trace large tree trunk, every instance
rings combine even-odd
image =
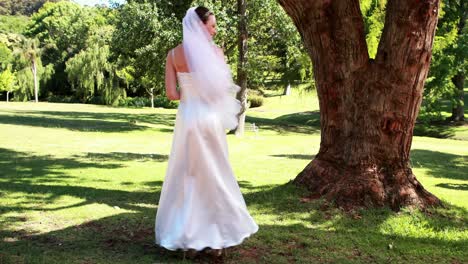
[[[237,0],[238,8],[238,13],[239,17],[238,28],[239,33],[238,40],[238,46],[239,56],[237,70],[237,82],[240,87],[240,90],[237,95],[237,99],[241,102],[241,111],[239,114],[239,124],[235,132],[236,135],[241,136],[244,134],[245,124],[245,119],[247,107],[247,75],[246,71],[247,53],[247,40],[248,34],[247,30],[246,7],[246,0]]]
[[[436,26],[439,0],[408,1],[404,0],[388,0],[385,25],[375,61],[369,58],[365,39],[364,26],[358,0],[343,1],[339,0],[278,0],[286,12],[291,16],[301,35],[314,65],[314,72],[319,99],[321,122],[321,141],[319,153],[294,180],[296,184],[306,186],[311,192],[319,194],[343,207],[370,206],[389,206],[397,211],[401,206],[412,205],[422,207],[439,204],[439,199],[425,190],[415,177],[410,167],[410,151],[414,126],[421,102],[424,83],[428,72],[434,35]]]

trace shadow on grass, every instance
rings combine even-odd
[[[371,257],[369,262],[375,262],[374,257],[387,250],[390,243],[398,244],[400,253],[410,255],[414,252],[424,248],[441,249],[449,254],[455,251],[461,255],[465,254],[466,245],[463,239],[442,238],[446,232],[458,233],[466,230],[468,218],[468,212],[466,208],[456,206],[446,203],[446,208],[429,209],[428,214],[409,211],[396,213],[388,209],[370,209],[357,211],[350,215],[345,215],[337,209],[328,206],[326,202],[319,200],[305,201],[299,198],[308,195],[307,191],[295,187],[292,182],[282,185],[275,185],[260,187],[254,187],[245,182],[240,184],[243,188],[251,190],[245,196],[248,205],[270,215],[275,215],[278,226],[274,226],[277,231],[267,235],[268,230],[259,233],[260,238],[265,244],[272,243],[277,239],[281,241],[289,241],[288,236],[293,239],[309,236],[323,248],[339,251],[341,246],[350,248],[341,248],[343,254],[358,248],[362,254]],[[407,233],[406,228],[415,228],[419,223],[424,223],[425,228],[432,230],[433,234],[422,235],[416,233]],[[402,217],[401,224],[406,223],[410,219],[407,227],[403,227],[397,232],[391,232],[392,228],[388,228],[389,222]],[[316,227],[311,229],[300,226],[289,226],[285,223],[300,221],[305,225]],[[318,245],[305,244],[314,247]],[[445,254],[439,254],[442,259]],[[420,253],[425,254],[423,249]],[[277,237],[268,237],[272,235]],[[383,257],[387,257],[385,253]]]
[[[419,149],[413,149],[411,152],[411,159],[412,167],[419,168],[417,167],[426,168],[429,170],[427,174],[432,177],[441,178],[455,179],[462,180],[468,180],[468,156],[462,155],[457,155],[434,151]]]
[[[311,134],[320,132],[320,113],[317,111],[308,111],[285,115],[272,119],[249,116],[246,117],[246,122],[254,123],[258,126],[260,130],[271,130],[275,131],[279,133],[286,133],[290,132],[299,133]]]
[[[282,157],[290,159],[298,159],[311,160],[316,156],[314,155],[296,154],[274,154],[276,155],[271,155],[269,156],[278,157]]]
[[[56,263],[57,259],[62,263],[72,262],[77,259],[90,260],[90,253],[97,251],[105,255],[115,249],[116,256],[128,252],[128,247],[139,243],[139,238],[149,241],[146,248],[152,248],[151,239],[153,235],[154,218],[156,210],[154,206],[159,199],[162,181],[154,181],[142,183],[143,187],[150,186],[153,191],[140,191],[136,190],[130,191],[119,189],[106,189],[104,183],[102,188],[70,185],[67,180],[71,179],[64,173],[56,172],[57,167],[64,171],[76,168],[85,168],[94,167],[107,169],[118,168],[119,164],[103,164],[83,162],[75,159],[54,159],[48,156],[35,156],[0,148],[0,200],[6,195],[8,202],[0,203],[0,263]],[[36,230],[15,228],[30,221],[28,212],[37,211],[41,214],[43,228],[54,228],[54,221],[47,218],[50,211],[74,209],[93,204],[104,204],[116,209],[116,215],[55,231],[38,234]],[[64,196],[78,197],[81,201],[73,204],[61,205],[57,201]],[[104,158],[121,158],[121,154],[111,155]],[[88,218],[93,219],[92,212],[81,212],[90,214]],[[135,154],[129,158],[142,158]],[[118,247],[124,242],[125,248]],[[123,210],[130,210],[135,213],[129,213]],[[47,256],[54,256],[50,260]]]
[[[318,223],[328,220],[326,215],[334,212],[333,206],[329,207],[327,202],[322,201],[319,199],[305,202],[301,201],[301,197],[309,197],[308,191],[303,188],[299,188],[291,181],[285,184],[278,185],[253,186],[248,182],[242,181],[238,184],[246,191],[244,197],[249,206],[261,208],[271,212],[271,214],[279,216],[287,214],[300,214],[309,215],[302,219],[309,223]],[[442,232],[449,229],[462,229],[466,228],[468,219],[468,209],[446,203],[447,208],[439,208],[428,215],[421,214],[430,225],[437,230]],[[383,208],[385,209],[374,209],[362,210],[358,213],[369,218],[362,221],[376,220],[374,233],[381,233],[380,225],[390,217],[397,216],[402,214]],[[359,224],[361,218],[344,217],[337,222],[339,223]],[[351,231],[353,226],[344,226],[344,230],[349,229]],[[463,218],[454,220],[456,214]],[[337,223],[333,221],[333,227],[338,228]],[[370,228],[370,226],[365,225],[358,228]],[[322,215],[325,219],[314,218]]]
[[[446,188],[448,189],[459,190],[468,191],[468,184],[464,184],[448,183],[441,183],[436,185],[438,187]]]
[[[166,126],[174,126],[175,114],[137,114],[115,113],[72,112],[52,111],[11,111],[1,110],[0,113],[5,112],[9,115],[0,114],[0,123],[7,124],[34,126],[52,128],[64,128],[74,131],[97,132],[124,132],[147,129],[149,127],[141,123],[165,125]],[[172,129],[162,129],[161,132],[172,132]]]
[[[89,152],[85,155],[75,155],[74,157],[80,158],[84,158],[93,160],[98,161],[157,161],[162,162],[168,160],[168,155],[158,154],[145,154],[137,153],[119,152],[99,153],[95,153]]]
[[[451,138],[455,136],[455,130],[453,126],[440,124],[434,125],[436,124],[425,124],[419,123],[421,124],[415,124],[414,132],[414,136],[421,136],[439,138]]]
[[[154,245],[154,220],[162,182],[150,181],[142,183],[140,190],[124,190],[128,183],[123,184],[121,189],[106,189],[104,183],[101,188],[69,185],[67,174],[55,171],[57,167],[65,171],[69,169],[93,167],[106,169],[119,168],[119,163],[102,164],[72,159],[55,159],[49,156],[37,156],[0,148],[0,193],[22,197],[18,202],[0,203],[1,220],[0,225],[0,259],[8,263],[30,263],[36,261],[50,263],[59,258],[63,263],[90,262],[139,263],[174,262],[181,260],[181,253],[168,251]],[[338,210],[325,207],[320,199],[302,203],[300,199],[308,193],[292,184],[256,186],[246,181],[239,181],[246,202],[258,218],[267,219],[268,224],[260,223],[259,232],[239,246],[232,249],[228,261],[239,263],[308,262],[312,259],[318,262],[334,262],[361,261],[370,263],[395,261],[400,262],[433,262],[450,256],[449,260],[462,262],[466,241],[447,238],[444,233],[463,233],[466,227],[468,213],[465,208],[451,206],[446,210],[436,211],[429,216],[419,212],[398,214],[386,209],[378,209],[356,212],[359,217],[344,215]],[[54,220],[50,218],[49,211],[76,209],[80,214],[89,212],[91,221],[63,228],[52,224]],[[432,159],[446,158],[441,164],[454,161],[460,156],[422,150],[415,150],[416,159],[431,170],[438,171],[443,169],[433,165]],[[408,229],[419,228],[420,224],[433,231],[431,235],[417,234],[403,230],[392,232],[387,221],[402,216],[408,218]],[[91,153],[89,157],[109,161],[117,161],[129,156],[126,160],[151,159],[146,154],[130,153]],[[29,211],[39,211],[44,219],[43,226],[56,230],[39,234],[27,228]],[[116,208],[115,214],[99,219],[93,219],[92,212],[79,211],[81,206],[100,204]],[[64,196],[79,198],[80,202],[68,205],[58,204],[58,199]],[[395,250],[388,250],[388,244],[395,244]],[[292,154],[291,158],[307,158]],[[16,226],[27,226],[17,230]],[[207,261],[201,258],[199,262]]]
[[[258,125],[260,129],[272,130],[281,133],[285,133],[289,132],[311,134],[316,133],[320,133],[320,111],[308,111],[306,112],[300,112],[281,116],[273,119],[250,116],[246,116],[246,121]],[[430,125],[419,123],[415,125],[414,132],[414,136],[423,136],[439,138],[453,138],[455,135],[455,127],[450,125],[442,124],[434,124]]]
[[[121,168],[123,165],[116,163],[111,163],[103,164],[92,162],[86,162],[71,158],[56,158],[50,155],[31,155],[30,153],[13,151],[9,149],[0,148],[0,180],[7,180],[10,182],[32,182],[36,183],[53,182],[65,182],[70,177],[62,171],[66,170],[88,168],[111,169]]]
[[[133,204],[144,203],[153,205],[159,196],[152,192],[125,191],[121,190],[112,190],[99,188],[65,185],[32,184],[24,182],[1,182],[0,190],[6,191],[10,193],[27,193],[27,196],[34,197],[34,194],[43,194],[47,196],[42,198],[41,199],[48,204],[53,203],[63,195],[68,195],[84,199],[86,201],[64,207],[57,207],[52,209],[36,208],[23,208],[26,210],[32,210],[49,211],[60,210],[64,208],[69,208],[82,206],[95,203],[106,204],[113,207],[116,206],[122,209],[135,210],[140,210],[140,207]],[[4,212],[11,211],[8,206],[0,205],[0,211]],[[16,207],[15,210],[16,210],[23,207]]]
[[[4,124],[32,126],[50,128],[63,128],[68,129],[73,131],[94,132],[123,132],[137,130],[141,130],[147,128],[144,126],[137,125],[127,122],[122,122],[95,120],[79,120],[55,118],[48,117],[32,116],[17,116],[19,115],[12,116],[0,115],[0,123]]]
[[[29,202],[20,202],[13,205],[0,204],[0,212],[5,213],[14,212],[19,213],[28,210],[38,210],[42,211],[53,210],[58,210],[66,208],[77,207],[94,203],[102,203],[130,210],[136,210],[140,207],[132,204],[145,203],[151,204],[155,202],[158,196],[150,192],[132,192],[120,190],[111,190],[82,186],[72,186],[68,182],[74,178],[65,172],[74,169],[85,169],[89,168],[110,169],[114,169],[123,167],[118,161],[140,160],[163,161],[167,159],[167,155],[151,154],[125,153],[111,153],[107,155],[99,153],[95,156],[91,155],[93,159],[99,159],[107,163],[81,161],[84,157],[74,158],[55,158],[52,156],[42,156],[0,148],[0,194],[10,193],[17,193],[22,195],[26,200],[30,199],[35,202],[36,199],[41,199],[46,204],[52,204],[63,195],[68,195],[84,199],[85,201],[74,205],[62,207],[59,206],[52,209],[36,208],[29,206]],[[162,181],[146,182],[144,184],[152,187],[156,190],[160,189]],[[111,180],[102,182],[103,186]],[[130,184],[121,184],[125,186]]]
[[[306,263],[312,260],[319,262],[354,261],[372,263],[393,260],[398,262],[411,260],[426,261],[447,257],[450,253],[450,260],[461,260],[464,248],[464,241],[445,239],[441,236],[430,237],[387,233],[382,231],[382,226],[388,218],[397,217],[396,213],[383,209],[376,209],[360,212],[360,219],[344,215],[333,209],[323,209],[322,201],[301,202],[298,198],[305,193],[291,184],[259,186],[254,186],[248,182],[241,181],[245,199],[250,208],[260,217],[267,216],[278,224],[260,224],[259,232],[237,247],[231,248],[227,259],[227,263],[285,263],[289,262]],[[182,260],[182,253],[169,251],[154,245],[154,225],[155,209],[134,205],[139,203],[154,204],[158,201],[159,192],[148,192],[113,190],[71,186],[45,186],[33,190],[39,193],[52,193],[56,195],[70,195],[85,199],[87,203],[101,203],[134,211],[131,213],[125,212],[42,234],[32,234],[27,230],[12,231],[2,228],[0,236],[4,238],[0,243],[0,249],[5,259],[13,260],[19,256],[26,260],[43,259],[46,263],[55,258],[75,262],[151,263],[165,261],[173,263]],[[419,213],[413,221],[422,221],[436,232],[462,231],[467,225],[450,217],[428,216]],[[1,185],[0,189],[15,192],[32,188],[28,183]],[[161,187],[161,181],[147,182],[148,185]],[[395,243],[396,250],[391,251],[387,248],[390,243]],[[197,263],[206,263],[206,257],[193,261]],[[12,222],[25,221],[25,219],[11,218]],[[464,208],[451,208],[462,212]]]
[[[270,94],[266,94],[262,96],[266,98],[282,97],[284,96],[282,92],[281,93],[277,93],[273,94],[274,93]]]

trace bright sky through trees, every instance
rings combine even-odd
[[[121,4],[125,3],[127,1],[125,0],[72,0],[75,2],[81,5],[84,5],[93,6],[97,4],[103,4],[109,7],[111,2],[115,2]]]

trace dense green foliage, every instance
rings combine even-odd
[[[149,97],[149,94],[164,95],[164,67],[167,51],[181,42],[182,34],[181,20],[189,6],[205,5],[217,15],[218,33],[214,41],[223,48],[235,78],[238,58],[237,15],[237,0],[219,1],[202,0],[166,1],[129,0],[125,5],[114,5],[110,8],[102,6],[84,7],[69,1],[21,0],[13,11],[10,0],[1,3],[3,14],[24,14],[32,16],[0,16],[0,70],[5,70],[8,65],[15,76],[15,83],[20,89],[15,94],[15,100],[31,100],[32,78],[26,67],[24,57],[17,55],[28,51],[21,51],[24,38],[38,39],[40,94],[42,101],[62,96],[83,102],[102,102],[117,106],[127,97]],[[310,88],[314,88],[313,69],[309,56],[293,23],[276,1],[247,1],[248,47],[246,70],[248,74],[248,89],[263,90],[272,87],[285,87],[290,83],[307,83]],[[422,117],[441,117],[442,105],[446,105],[447,99],[453,105],[457,103],[457,91],[452,80],[456,74],[465,74],[467,66],[466,59],[467,48],[466,25],[466,1],[456,0],[443,0],[441,7],[439,24],[434,44],[433,60],[424,96]],[[361,0],[361,10],[364,18],[366,37],[370,58],[375,57],[385,20],[386,0]]]
[[[237,59],[237,1],[230,0],[222,3],[214,1],[180,1],[176,3],[151,1],[129,1],[124,5],[113,8],[97,7],[83,7],[71,2],[46,3],[37,12],[33,14],[27,27],[17,27],[16,34],[23,34],[29,38],[37,38],[40,42],[41,61],[47,74],[40,79],[41,97],[46,99],[59,96],[73,97],[82,102],[99,101],[91,98],[97,96],[104,99],[105,103],[115,105],[127,96],[147,96],[152,91],[160,95],[164,95],[164,64],[167,51],[181,42],[182,33],[181,20],[190,5],[204,5],[211,9],[218,17],[218,33],[215,40],[225,51],[226,57],[236,75]],[[264,88],[268,83],[283,85],[295,81],[312,83],[312,69],[310,60],[303,47],[298,34],[290,19],[276,2],[271,0],[262,2],[251,2],[248,7],[249,41],[249,61],[247,68],[250,89]],[[30,79],[24,71],[22,85],[30,84]],[[29,97],[32,93],[22,92],[21,100]],[[0,46],[0,55],[5,54],[4,47]]]
[[[181,41],[181,22],[172,14],[169,16],[164,16],[163,10],[153,3],[137,3],[133,2],[122,6],[118,11],[114,33],[112,39],[112,44],[111,48],[121,68],[126,69],[126,72],[130,77],[131,82],[129,86],[133,94],[142,95],[147,94],[153,87],[159,93],[163,93],[164,83],[164,70],[166,55],[167,51]]]
[[[61,0],[3,0],[1,1],[0,2],[0,15],[30,15],[37,11],[47,2],[57,2]]]
[[[446,0],[442,2],[441,16],[435,38],[430,73],[426,84],[424,98],[425,100],[424,109],[430,119],[440,119],[444,100],[450,101],[452,106],[462,103],[458,101],[458,91],[454,84],[453,77],[458,74],[465,76],[468,69],[468,30],[466,26],[466,21],[468,18],[468,2],[463,0]]]
[[[0,91],[4,91],[9,93],[12,92],[17,89],[15,75],[12,73],[10,68],[9,67],[0,73]]]
[[[387,0],[360,0],[361,11],[364,19],[366,36],[366,40],[368,48],[369,55],[371,58],[375,58],[381,34],[384,26],[385,18],[385,9]]]
[[[0,15],[0,34],[3,33],[21,33],[25,31],[27,27],[29,21],[29,17],[23,16],[17,15],[19,16]]]

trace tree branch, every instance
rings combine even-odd
[[[420,63],[429,62],[431,57],[433,37],[436,29],[437,19],[432,19],[438,15],[439,0],[422,0],[418,1],[396,0],[388,0],[387,7],[386,19],[376,58],[377,63],[385,64],[391,68],[403,71]]]
[[[279,3],[293,20],[300,33],[312,58],[314,65],[327,64],[320,67],[314,67],[315,75],[318,81],[323,81],[327,82],[346,78],[351,73],[367,64],[369,59],[365,37],[364,25],[359,5],[359,0],[317,0],[313,1],[303,0],[279,0]],[[307,46],[308,42],[312,46]]]

